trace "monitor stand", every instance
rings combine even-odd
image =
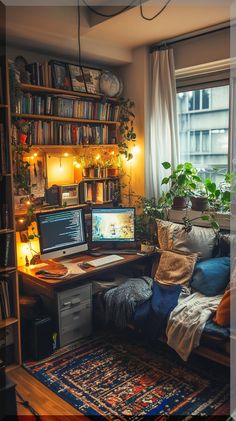
[[[129,255],[136,254],[141,250],[129,248],[119,248],[117,247],[117,243],[113,243],[111,248],[105,248],[107,249],[99,248],[95,248],[88,251],[88,254],[92,256],[99,256],[116,254],[120,255],[125,254]]]

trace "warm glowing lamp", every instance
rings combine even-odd
[[[75,183],[79,183],[82,179],[82,167],[80,163],[76,163],[75,167],[74,168],[74,181]]]

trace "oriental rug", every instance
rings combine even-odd
[[[207,416],[218,413],[222,415],[222,410],[229,399],[229,389],[228,378],[219,374],[221,370],[212,370],[203,364],[186,364],[179,359],[176,354],[161,343],[154,348],[142,342],[139,337],[132,333],[124,335],[106,334],[107,335],[95,336],[82,340],[74,345],[61,349],[51,356],[39,362],[26,362],[25,367],[31,374],[84,415],[91,416],[99,415],[105,418],[122,420],[128,418],[133,421],[139,420],[148,416],[175,415],[181,416],[196,415]]]

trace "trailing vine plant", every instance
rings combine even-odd
[[[127,160],[127,161],[132,160],[133,156],[132,152],[130,152],[129,147],[129,143],[135,146],[136,138],[136,134],[134,130],[134,121],[135,115],[133,111],[134,106],[134,102],[129,99],[120,98],[120,124],[119,131],[121,136],[118,142],[119,154],[123,155]]]
[[[29,136],[31,128],[31,121],[25,120],[21,120],[17,119],[14,123],[16,130],[15,136],[13,133],[12,144],[13,144],[14,160],[15,168],[14,175],[14,179],[17,189],[22,189],[26,194],[30,194],[30,182],[29,169],[30,165],[28,161],[24,160],[24,154],[30,152],[31,145],[29,141]]]

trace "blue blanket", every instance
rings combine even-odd
[[[136,327],[142,329],[149,339],[153,340],[157,339],[165,333],[166,328],[171,311],[176,307],[181,290],[181,285],[163,285],[153,281],[153,293],[151,298],[143,303],[137,306],[134,313],[134,322]]]

